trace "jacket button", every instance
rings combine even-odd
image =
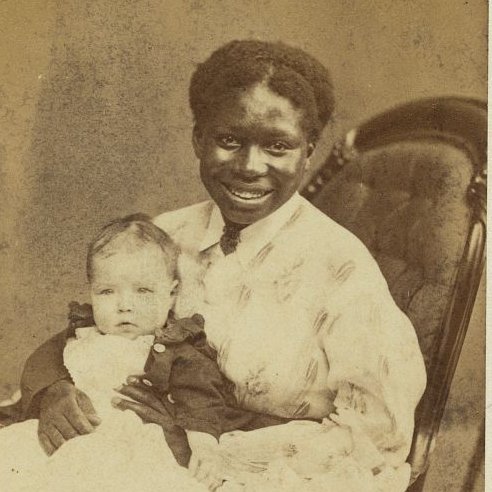
[[[168,401],[172,404],[176,403],[175,402],[175,401],[172,396],[171,393],[168,393],[167,396]]]
[[[154,351],[158,352],[159,353],[163,353],[166,349],[165,345],[164,345],[160,343],[155,343],[153,346]]]

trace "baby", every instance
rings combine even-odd
[[[75,385],[89,396],[101,420],[95,432],[68,441],[50,457],[45,456],[37,440],[37,420],[29,420],[0,430],[0,473],[3,491],[40,491],[137,490],[141,491],[170,490],[203,490],[220,486],[219,472],[220,460],[215,451],[219,435],[235,429],[251,429],[281,423],[286,420],[243,411],[237,407],[232,384],[219,372],[214,350],[206,344],[202,316],[176,320],[172,312],[175,294],[178,288],[177,269],[178,249],[167,234],[153,224],[146,216],[136,215],[113,221],[105,226],[88,248],[87,267],[92,306],[73,304],[70,317],[72,332],[64,351],[64,362]],[[123,412],[111,406],[111,399],[117,395],[114,390],[134,374],[143,374],[141,381],[158,396],[169,417],[168,426],[145,424],[132,412]],[[194,461],[194,473],[204,484],[194,479],[184,468],[196,454],[201,458]]]

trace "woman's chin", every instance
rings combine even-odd
[[[218,205],[224,217],[228,219],[231,222],[239,224],[248,225],[257,222],[270,214],[274,209],[272,202],[268,200],[263,200],[256,203],[236,201],[228,201],[227,205],[224,202],[223,206]]]
[[[251,197],[239,197],[230,192],[223,186],[222,189],[212,195],[213,199],[221,211],[222,215],[231,222],[239,224],[249,225],[269,215],[275,208],[275,193],[273,190],[265,195],[257,198]]]

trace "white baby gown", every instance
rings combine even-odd
[[[122,411],[111,407],[111,398],[116,395],[114,389],[124,383],[128,375],[141,374],[153,341],[153,336],[145,336],[130,340],[119,336],[103,335],[94,327],[76,329],[76,338],[68,340],[64,353],[64,361],[77,387],[89,396],[102,422],[93,433],[73,439],[65,443],[50,457],[46,456],[39,443],[37,435],[38,420],[30,420],[0,429],[0,487],[2,491],[15,492],[61,492],[136,491],[140,492],[173,491],[203,491],[207,488],[196,481],[186,470],[177,464],[165,440],[162,429],[154,424],[143,424],[139,417],[131,411]]]

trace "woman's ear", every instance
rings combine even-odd
[[[201,160],[203,153],[203,130],[196,124],[194,125],[192,136],[192,143],[196,157]]]

